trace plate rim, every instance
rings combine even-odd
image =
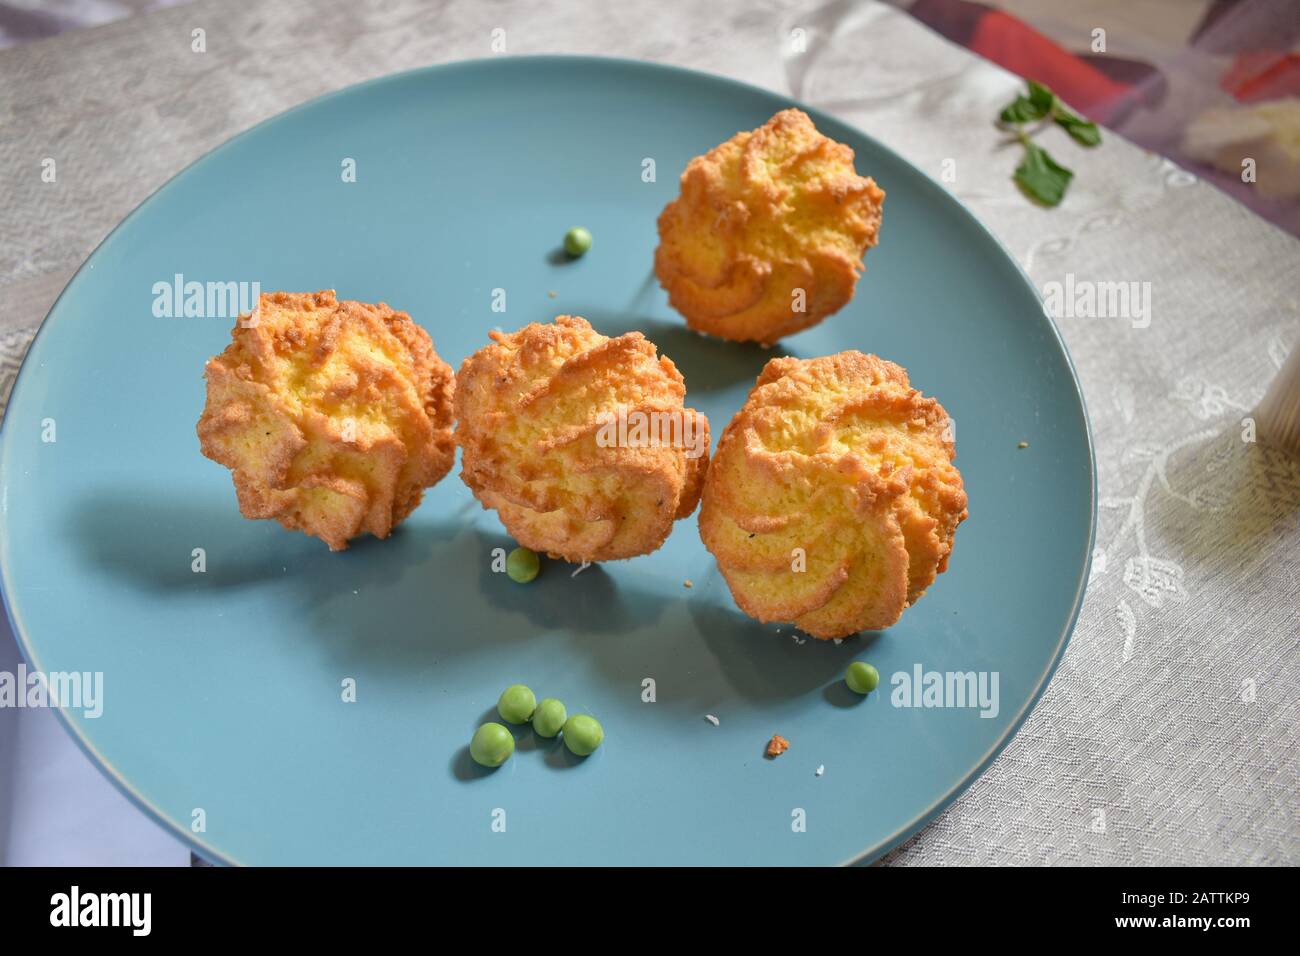
[[[939,193],[1008,259],[1033,295],[1070,374],[1070,385],[1079,405],[1089,468],[1088,535],[1071,611],[1052,652],[1052,658],[1026,702],[1004,733],[950,789],[889,835],[840,861],[839,867],[875,862],[923,829],[977,781],[1015,737],[1046,690],[1060,664],[1080,616],[1090,575],[1097,528],[1097,462],[1093,431],[1085,397],[1074,360],[1057,323],[1043,305],[1042,295],[1019,262],[999,239],[964,203],[911,161],[851,121],[814,107],[791,95],[711,71],[648,60],[580,54],[533,54],[481,57],[433,63],[375,77],[320,94],[273,114],[234,134],[179,169],[145,197],[100,240],[76,269],[43,317],[19,366],[7,403],[11,407],[28,377],[28,364],[52,314],[104,245],[181,178],[269,124],[334,99],[420,75],[541,63],[578,68],[612,68],[676,74],[778,99],[809,114],[816,124],[825,120],[849,128],[916,175],[932,193]],[[95,748],[61,707],[49,708],[88,759],[124,797],[182,844],[209,862],[232,866],[246,865],[215,848],[157,809]],[[7,538],[0,535],[0,600],[23,658],[35,671],[41,668],[11,597]],[[0,467],[8,459],[9,408],[0,423]],[[0,480],[0,528],[7,525],[9,482]]]

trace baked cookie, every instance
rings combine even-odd
[[[689,163],[682,176],[680,194],[663,211],[658,220],[659,239],[654,268],[673,305],[693,329],[731,340],[770,343],[822,321],[852,300],[865,251],[876,244],[885,194],[872,179],[856,175],[853,150],[819,133],[808,116],[797,108],[781,111],[759,129],[741,133]]]
[[[891,626],[946,567],[957,525],[967,517],[967,500],[960,474],[952,463],[955,454],[948,417],[937,401],[910,387],[906,372],[898,365],[855,351],[812,359],[776,358],[766,364],[746,402],[722,434],[705,482],[700,519],[701,539],[715,557],[740,609],[762,622],[791,622],[814,637],[828,639]]]
[[[652,552],[661,546],[675,521],[694,512],[708,461],[708,425],[706,417],[684,406],[685,386],[677,367],[637,331],[612,338],[599,334],[582,317],[560,316],[551,324],[533,323],[514,333],[491,332],[492,343],[465,360],[457,376],[456,439],[462,450],[462,478],[486,509],[495,509],[509,534],[522,545],[573,562],[614,560]]]
[[[346,548],[350,539],[366,532],[384,539],[420,502],[423,489],[439,481],[453,464],[452,409],[453,372],[435,351],[428,334],[405,314],[380,305],[337,300],[332,289],[313,293],[263,293],[253,314],[239,317],[229,347],[206,363],[207,402],[197,427],[203,455],[231,469],[242,515],[251,519],[274,518],[285,526],[323,539],[333,551]]]

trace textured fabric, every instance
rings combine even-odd
[[[990,122],[1020,81],[939,38],[894,8],[846,0],[821,6],[758,0],[664,0],[634,9],[607,3],[556,4],[326,0],[314,4],[201,2],[0,54],[0,182],[6,202],[0,240],[0,343],[11,362],[69,272],[123,215],[176,171],[230,135],[313,95],[399,69],[490,54],[492,28],[506,29],[507,54],[577,52],[653,59],[722,73],[801,98],[860,126],[945,184],[995,232],[1040,287],[1053,282],[1151,282],[1150,325],[1126,318],[1063,318],[1059,323],[1082,379],[1096,436],[1100,487],[1098,545],[1091,587],[1066,656],[1038,706],[991,769],[925,830],[887,858],[894,863],[1300,863],[1297,811],[1297,573],[1300,569],[1300,465],[1242,440],[1243,423],[1296,339],[1300,315],[1300,244],[1181,170],[1108,134],[1100,149],[1084,151],[1054,129],[1042,141],[1078,174],[1062,207],[1047,212],[1026,202],[1009,180],[1018,157]],[[40,182],[42,158],[57,158],[58,184]],[[207,53],[190,50],[194,28],[205,29]]]

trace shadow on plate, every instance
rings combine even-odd
[[[194,590],[211,591],[211,601],[223,601],[225,592],[269,588],[277,591],[264,600],[286,604],[278,637],[304,654],[326,654],[340,672],[426,686],[459,657],[508,654],[511,648],[542,633],[563,638],[577,662],[593,666],[606,682],[638,687],[646,674],[662,683],[658,714],[717,706],[720,681],[744,701],[765,702],[820,692],[877,634],[846,640],[840,645],[808,639],[797,645],[792,628],[761,625],[736,610],[719,575],[680,595],[630,562],[589,566],[573,577],[574,565],[547,560],[537,580],[522,586],[492,568],[494,550],[514,547],[508,536],[476,527],[477,504],[470,501],[434,520],[438,502],[421,509],[388,539],[360,538],[345,552],[331,553],[319,541],[270,523],[242,520],[232,500],[136,488],[101,491],[71,506],[70,525],[82,555],[112,577],[159,600],[194,598]],[[192,548],[206,549],[206,572],[191,571]],[[629,694],[629,707],[643,707],[637,695]]]
[[[863,706],[874,695],[878,695],[886,690],[882,687],[879,687],[869,695],[858,694],[849,688],[845,681],[841,678],[828,683],[823,689],[823,698],[833,706],[843,709],[851,709]]]
[[[598,759],[599,752],[586,757],[576,755],[564,746],[560,737],[546,742],[550,745],[545,751],[544,762],[549,768],[559,770],[569,769],[580,765],[589,760]]]
[[[110,576],[160,596],[198,588],[233,589],[263,585],[290,572],[297,574],[320,548],[320,543],[305,538],[287,539],[268,547],[268,523],[250,523],[240,517],[234,499],[195,498],[157,489],[129,489],[100,491],[74,504],[69,513],[69,528],[80,546],[79,553]],[[206,568],[202,573],[194,570],[200,556]]]
[[[460,781],[467,782],[487,778],[498,772],[500,767],[493,768],[485,767],[474,761],[470,754],[470,749],[467,745],[460,748],[453,756],[451,762],[451,770],[454,777]]]
[[[515,542],[503,533],[478,532],[472,544],[476,551],[473,567],[477,570],[477,590],[489,604],[502,611],[524,616],[535,629],[553,630],[566,629],[578,633],[614,636],[658,620],[663,608],[663,599],[632,587],[618,587],[609,571],[599,563],[584,567],[559,560],[543,558],[542,570],[534,581],[523,586],[511,581],[505,573],[493,570],[494,552],[498,549],[507,554],[515,547]]]
[[[730,388],[737,385],[752,386],[759,373],[770,359],[792,354],[780,345],[765,349],[754,343],[737,343],[699,334],[687,328],[682,320],[669,321],[632,314],[619,314],[596,308],[574,308],[573,313],[584,317],[602,334],[614,337],[632,331],[639,331],[655,344],[661,353],[672,360],[684,377],[689,394],[710,392]]]
[[[763,702],[802,696],[838,682],[848,664],[881,638],[881,632],[866,632],[844,639],[840,644],[811,638],[789,625],[762,625],[735,609],[702,601],[692,603],[690,608],[697,630],[712,654],[722,665],[723,677],[740,697],[750,701]],[[833,699],[827,692],[827,699],[838,706],[845,706],[847,702],[837,694]]]

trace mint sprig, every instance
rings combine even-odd
[[[1097,146],[1101,140],[1098,127],[1065,106],[1050,88],[1031,79],[1027,84],[1027,93],[1018,96],[999,113],[999,125],[1014,132],[1017,138],[1025,147],[1025,157],[1014,173],[1014,180],[1030,198],[1050,207],[1060,203],[1073,176],[1073,172],[1055,161],[1047,151],[1033,142],[1024,125],[1041,120],[1039,128],[1049,122],[1059,125],[1078,143],[1087,147]]]

